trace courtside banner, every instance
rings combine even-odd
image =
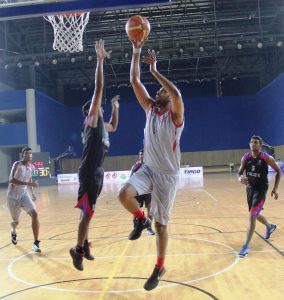
[[[180,178],[186,178],[199,177],[203,177],[203,167],[189,167],[185,168],[181,168],[180,171]]]
[[[72,173],[74,174],[58,174],[57,176],[57,180],[58,184],[75,184],[77,183],[78,185],[79,181],[78,178],[78,174],[76,173]]]
[[[129,179],[131,172],[132,171],[109,171],[104,173],[104,182],[119,181],[125,181]],[[189,167],[187,168],[181,168],[180,171],[180,178],[188,178],[203,177],[203,167]],[[58,184],[78,184],[79,182],[77,173],[72,173],[74,174],[58,174],[57,178]]]

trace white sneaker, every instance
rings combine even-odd
[[[155,235],[155,233],[153,229],[151,228],[153,227],[149,227],[148,229],[147,227],[147,234],[150,235]]]
[[[39,245],[40,241],[36,241],[38,242],[34,242],[34,244],[32,246],[32,250],[37,253],[41,253],[41,250]]]

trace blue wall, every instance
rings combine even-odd
[[[259,134],[262,136],[267,143],[275,146],[284,144],[284,72],[263,89],[256,95],[257,99],[257,103],[253,111],[254,114],[252,114],[257,125]]]
[[[26,108],[26,94],[25,90],[20,90],[18,91],[8,91],[0,92],[0,110],[4,110],[21,109]]]
[[[254,96],[223,97],[219,98],[208,96],[198,97],[194,96],[195,92],[191,84],[183,84],[179,86],[182,93],[185,106],[185,126],[181,142],[181,148],[183,152],[194,151],[225,150],[247,148],[251,134],[260,134],[266,142],[272,145],[284,145],[284,73]],[[68,107],[39,92],[36,92],[36,110],[38,142],[41,146],[41,151],[51,152],[51,158],[59,155],[71,145],[73,148],[79,158],[82,152],[81,135],[82,124],[84,119],[80,107]],[[109,100],[116,94],[121,94],[120,109],[120,119],[117,131],[110,134],[111,147],[109,152],[109,156],[137,154],[143,143],[143,131],[145,123],[145,113],[136,100],[132,89],[127,87],[116,89],[108,89],[106,96]],[[0,126],[1,145],[8,144],[26,144],[27,140],[26,123],[17,123]],[[25,107],[25,91],[17,91],[0,93],[0,109],[13,109]],[[105,115],[105,121],[109,121],[111,106],[109,102],[104,105]],[[158,86],[152,85],[146,87],[153,98]],[[84,97],[81,104],[90,97]]]
[[[251,135],[258,134],[262,136],[267,143],[274,145],[284,145],[284,120],[283,116],[284,106],[284,75],[281,75],[255,96],[215,97],[208,96],[194,97],[195,91],[190,84],[179,85],[185,105],[185,126],[181,141],[181,148],[182,152],[195,151],[225,150],[247,148]],[[70,145],[74,146],[79,157],[82,150],[80,135],[83,118],[80,107],[68,108],[37,92],[41,97],[38,101],[43,109],[37,113],[38,122],[39,142],[42,146],[42,150],[57,154],[63,152]],[[111,148],[109,152],[109,156],[137,154],[143,143],[143,131],[145,123],[145,113],[136,100],[132,89],[127,87],[116,89],[108,89],[106,96],[109,100],[116,94],[120,94],[120,117],[118,129],[115,133],[110,133]],[[105,121],[109,121],[111,106],[109,102],[104,105],[105,115]],[[147,87],[150,95],[154,97],[158,86],[152,85]],[[90,97],[85,97],[81,104]],[[54,104],[48,104],[47,100]]]
[[[0,125],[0,146],[5,146],[10,145],[8,146],[17,145],[26,145],[28,140],[27,135],[27,126],[25,122],[21,122],[17,123],[3,125]]]
[[[69,145],[74,147],[75,152],[79,153],[80,157],[81,149],[81,143],[80,132],[82,119],[79,108],[69,108],[47,96],[39,92],[36,92],[36,109],[37,131],[38,144],[40,144],[42,152],[50,152],[51,157],[57,156],[66,150]]]
[[[27,127],[26,122],[16,122],[18,123],[0,125],[0,146],[24,145],[27,144]],[[26,94],[24,90],[19,91],[12,91],[0,92],[0,110],[4,110],[25,109],[26,107]]]
[[[181,148],[183,152],[194,151],[226,150],[233,149],[247,148],[250,136],[255,132],[255,125],[250,116],[251,111],[255,102],[255,97],[242,97],[202,98],[184,98],[185,106],[185,126],[181,141]]]

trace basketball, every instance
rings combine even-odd
[[[129,18],[126,24],[126,32],[130,40],[139,41],[144,41],[148,36],[150,32],[150,24],[146,17],[144,17],[140,15],[136,15]]]

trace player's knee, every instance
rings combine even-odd
[[[11,221],[11,226],[18,226],[19,222],[20,221],[13,221],[12,223]]]
[[[37,219],[38,218],[38,214],[36,210],[31,210],[29,213],[32,218],[33,219]]]
[[[120,189],[119,194],[120,195],[118,195],[121,202],[125,202],[126,201],[130,198],[135,196],[136,192],[134,192],[132,191],[133,187],[128,184],[125,185]]]
[[[166,233],[167,233],[167,225],[162,225],[161,223],[155,222],[155,228],[158,235],[162,235]]]

